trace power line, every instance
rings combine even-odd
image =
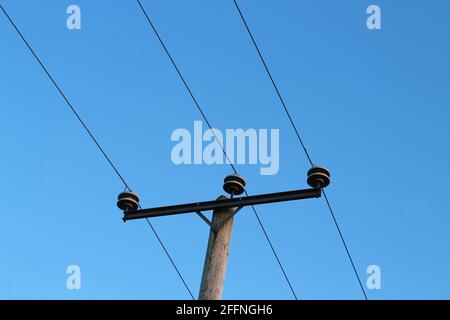
[[[244,24],[247,31],[261,60],[262,63],[269,77],[272,84],[281,103],[295,132],[296,135],[311,166],[313,166],[313,163],[308,151],[299,132],[284,101],[271,73],[265,60],[263,57],[261,52],[245,19],[238,4],[237,4],[236,0],[233,0],[234,3]]]
[[[15,23],[9,15],[1,3],[0,8],[15,30],[27,47],[36,60],[62,97],[70,109],[87,133],[111,167],[116,174],[124,185],[126,189],[131,190],[129,186],[122,175],[112,161],[81,117],[73,105],[69,100],[60,87],[33,49]],[[173,267],[189,293],[191,297],[195,300],[195,299],[180,272],[155,229],[151,223],[147,221],[161,246],[164,251],[169,259]]]
[[[345,240],[341,231],[338,223],[333,210],[331,206],[327,196],[325,190],[322,190],[326,203],[331,215],[333,220],[341,239],[343,245],[345,249],[351,264],[354,272],[358,280],[359,285],[361,289],[366,300],[368,300],[368,298],[365,291],[353,260]]]
[[[172,265],[182,282],[192,299],[193,300],[195,300],[195,298],[186,282],[178,268],[172,258],[155,229],[153,225],[149,220],[147,217],[146,220],[149,226],[160,244],[164,251],[167,257],[170,261]]]
[[[254,206],[252,204],[252,209],[257,220],[272,251],[280,268],[285,279],[289,287],[291,292],[296,300],[298,300],[298,298],[291,282],[287,274],[275,249],[261,220]],[[246,190],[245,193],[248,197],[247,191]]]
[[[140,8],[151,28],[156,36],[169,59],[172,65],[176,71],[188,92],[201,115],[204,120],[213,134],[222,151],[231,167],[233,171],[237,174],[237,170],[233,164],[230,160],[223,146],[218,139],[211,125],[206,116],[206,115],[185,79],[170,52],[163,41],[145,8],[143,6],[140,0],[136,0]],[[286,280],[292,293],[297,301],[297,296],[288,277],[275,249],[255,208],[252,206],[255,216],[275,257]],[[248,197],[247,190],[245,192]]]
[[[170,60],[173,66],[184,85],[197,108],[201,115],[204,120],[213,134],[222,151],[232,168],[235,174],[237,172],[233,164],[230,160],[224,148],[218,139],[214,131],[203,110],[181,72],[177,65],[158,32],[150,18],[147,12],[139,0],[136,0],[141,10],[152,29],[158,39],[166,54]]]
[[[68,99],[47,69],[35,52],[4,8],[0,3],[0,7],[3,12],[13,27],[25,44],[38,63],[51,81],[66,103],[72,112],[81,124],[91,139],[97,147],[109,164],[113,170],[128,190],[130,189],[128,185],[122,175],[109,157],[104,150],[80,116],[72,104]]]
[[[242,12],[236,0],[233,0],[235,6],[239,14],[247,32],[250,37],[253,44],[266,71],[270,80],[287,116],[303,150],[311,166],[314,165],[310,155],[293,120],[285,102],[275,82],[273,77],[263,56],[250,29]],[[347,245],[338,223],[333,210],[327,197],[324,191],[324,197],[328,208],[338,232],[341,240],[351,264],[356,277],[363,294],[366,300],[368,300],[367,296],[358,273]]]

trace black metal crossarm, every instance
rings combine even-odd
[[[146,218],[150,218],[171,215],[190,213],[201,211],[205,211],[246,206],[288,201],[322,197],[321,196],[321,188],[308,188],[310,189],[305,189],[283,192],[264,194],[251,196],[200,202],[175,205],[153,208],[124,212],[123,220],[125,221]]]

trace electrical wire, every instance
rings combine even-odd
[[[106,153],[84,121],[82,119],[79,114],[59,86],[35,52],[23,35],[16,25],[12,19],[8,14],[2,5],[0,3],[0,7],[3,12],[15,30],[36,60],[48,77],[62,97],[72,112],[83,127],[91,139],[97,147],[109,164],[113,170],[128,190],[131,190],[122,175],[114,164],[110,158]]]
[[[161,37],[160,37],[159,33],[154,25],[147,12],[139,0],[136,0],[141,10],[152,29],[159,41],[166,54],[170,60],[173,66],[193,101],[205,122],[213,134],[215,139],[219,145],[224,155],[233,169],[234,173],[238,173],[237,172],[236,168],[230,160],[222,144],[218,139],[215,132],[212,127],[199,103],[185,79],[172,56]]]
[[[285,279],[295,300],[299,300],[298,299],[297,295],[290,280],[280,259],[264,226],[255,208],[255,206],[251,205],[252,209],[256,218],[271,249],[273,253]],[[246,190],[245,193],[248,197],[248,194]]]
[[[79,114],[76,109],[64,93],[60,87],[31,46],[17,26],[16,24],[4,8],[0,2],[0,8],[10,23],[22,40],[36,60],[62,97],[70,109],[99,150],[123,184],[124,184],[125,188],[131,191],[131,189],[124,178],[93,134]],[[175,263],[152,224],[147,220],[150,227],[157,239],[172,265],[181,280],[192,298],[195,299],[185,280],[184,279]]]
[[[140,0],[136,0],[136,1],[150,26],[157,38],[169,59],[188,92],[201,115],[204,120],[213,134],[222,151],[235,174],[238,173],[235,167],[229,158],[223,146],[220,142],[213,130],[211,125],[198,101],[186,81],[174,59],[161,37],[155,26],[152,21],[147,11],[142,4]],[[284,268],[264,226],[254,206],[252,208],[256,218],[273,253],[288,284],[292,293],[297,301],[297,296],[295,292]],[[247,190],[245,192],[248,197]]]
[[[322,189],[323,194],[328,208],[332,217],[334,223],[339,234],[341,240],[351,264],[356,277],[357,277],[358,282],[365,299],[366,300],[368,300],[368,297],[365,291],[361,280],[358,273],[354,262],[347,245],[336,218],[333,210],[328,199],[326,192]]]
[[[308,159],[309,163],[313,166],[313,162],[306,147],[300,134],[284,101],[277,86],[265,60],[262,55],[260,50],[251,32],[243,15],[239,6],[235,0],[233,0],[234,3],[244,24],[247,31],[261,60],[262,63],[269,77],[272,84],[281,103],[295,132],[296,135],[302,147],[304,152]]]
[[[196,300],[193,294],[185,280],[175,263],[172,258],[155,229],[153,225],[147,217],[146,220],[149,226],[160,244],[165,253],[167,257],[170,261],[172,265],[182,282],[192,299],[192,300]]]
[[[261,52],[242,12],[236,0],[233,0],[235,6],[244,25],[247,32],[250,37],[253,44],[264,67],[278,97],[281,103],[294,131],[305,154],[311,166],[314,165],[311,157],[300,134],[298,129],[293,120],[285,102],[280,92],[264,58]],[[341,241],[344,247],[350,262],[359,285],[366,300],[368,300],[368,298],[361,280],[358,273],[342,232],[341,231],[333,210],[324,190],[323,189],[324,198],[335,225],[340,236]]]

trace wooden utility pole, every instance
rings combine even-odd
[[[214,210],[212,219],[208,245],[205,260],[198,300],[221,300],[224,284],[228,257],[229,253],[232,230],[234,210],[233,208],[225,208]],[[222,196],[217,199],[218,200],[228,199],[226,197]]]
[[[232,174],[224,179],[223,190],[230,194],[230,198],[221,195],[217,200],[190,203],[152,208],[140,209],[139,198],[135,193],[127,190],[119,194],[117,205],[124,212],[123,220],[125,221],[191,213],[196,213],[210,226],[210,232],[199,295],[199,300],[220,300],[222,297],[233,224],[233,216],[244,207],[272,203],[306,199],[317,198],[321,197],[322,191],[330,182],[330,173],[326,168],[314,166],[308,172],[307,183],[313,188],[241,197],[237,197],[245,192],[245,180],[236,174]],[[212,222],[202,212],[213,210]]]

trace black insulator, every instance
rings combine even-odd
[[[245,189],[245,184],[246,186],[245,180],[240,176],[236,174],[233,174],[226,177],[225,178],[223,187],[224,191],[231,195],[239,195],[243,193]]]
[[[118,195],[118,198],[117,205],[121,210],[125,212],[137,210],[139,207],[139,197],[134,193],[130,191],[124,191]]]
[[[308,170],[307,176],[308,174],[307,182],[311,187],[318,188],[323,188],[327,187],[330,183],[330,173],[326,168],[318,166],[315,166]]]

